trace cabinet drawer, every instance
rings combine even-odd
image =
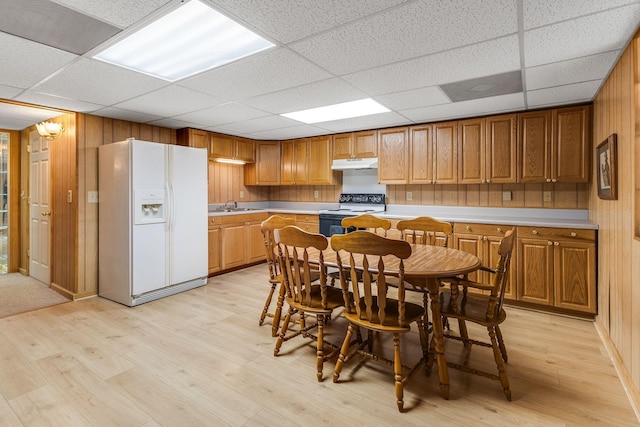
[[[221,224],[222,223],[221,218],[220,216],[209,216],[208,219],[208,224],[209,226]]]
[[[465,223],[454,223],[453,229],[453,233],[477,234],[481,235],[502,236],[509,230],[511,230],[514,226],[505,225],[487,224]]]
[[[532,238],[555,239],[577,239],[589,241],[595,241],[595,230],[560,228],[536,227],[522,226],[518,226],[518,238]]]
[[[254,213],[252,214],[227,215],[220,216],[221,220],[223,224],[228,224],[243,223],[255,221],[265,221],[268,217],[268,213]]]
[[[302,223],[319,223],[319,217],[318,215],[296,214],[296,221]]]
[[[319,233],[319,223],[298,222],[297,221],[296,226],[307,232],[314,233]]]

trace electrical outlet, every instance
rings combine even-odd
[[[550,202],[552,199],[552,195],[551,191],[544,191],[543,194],[543,201],[548,202]]]
[[[244,198],[244,192],[242,189],[239,194],[239,198],[242,199]]]
[[[319,192],[320,191],[316,190],[314,192],[314,198],[317,199],[319,198]]]
[[[412,199],[412,192],[407,192],[406,195],[406,199],[407,201],[411,201]]]
[[[512,195],[511,191],[503,191],[502,194],[502,200],[505,201],[511,201],[512,199]]]
[[[98,191],[88,191],[88,203],[99,203],[99,195]]]

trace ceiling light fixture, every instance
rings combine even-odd
[[[52,122],[43,122],[38,123],[35,125],[38,132],[41,136],[48,140],[53,140],[57,138],[62,134],[64,130],[64,126],[60,123]]]
[[[390,110],[370,98],[360,100],[342,103],[321,107],[282,114],[281,116],[305,123],[309,124],[350,118],[389,112]]]
[[[96,59],[172,82],[183,79],[190,76],[228,63],[272,47],[275,45],[216,11],[209,6],[197,0],[192,0],[138,31],[132,34],[94,56]]]

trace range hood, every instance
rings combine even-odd
[[[354,158],[350,159],[343,159],[333,160],[332,167],[330,167],[334,170],[343,170],[366,169],[377,169],[378,165],[378,158]]]

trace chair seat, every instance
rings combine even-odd
[[[400,325],[398,321],[398,301],[387,298],[386,314],[384,324],[380,325],[379,322],[377,298],[373,297],[374,316],[373,323],[365,319],[360,319],[356,312],[351,313],[343,312],[343,316],[355,324],[373,330],[385,331],[406,332],[410,331],[410,324],[423,317],[425,312],[424,308],[421,305],[405,302],[405,325]],[[366,309],[366,305],[362,297],[359,302],[360,308],[363,313]]]
[[[462,292],[459,293],[456,301],[452,301],[452,296],[450,290],[442,290],[439,295],[441,316],[445,317],[456,318],[464,320],[468,320],[481,325],[486,326],[496,325],[502,323],[506,318],[506,314],[505,310],[501,308],[498,316],[489,319],[487,316],[488,296],[467,294],[466,299]]]
[[[287,297],[286,299],[288,304],[295,309],[308,313],[329,314],[336,308],[344,305],[344,299],[341,289],[328,287],[326,289],[327,294],[326,303],[326,308],[322,307],[321,289],[321,285],[313,285],[311,288],[311,306],[309,306],[305,303],[301,303],[297,302],[292,298]]]

